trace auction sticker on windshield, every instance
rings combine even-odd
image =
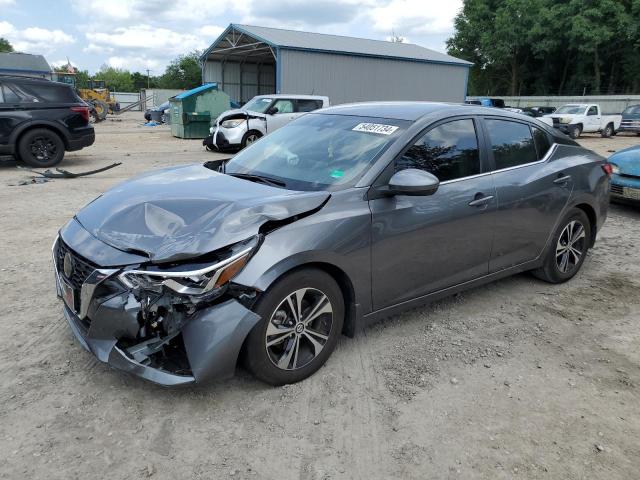
[[[351,130],[356,131],[386,135],[390,135],[399,128],[396,126],[382,124],[370,123],[361,123],[357,125]]]

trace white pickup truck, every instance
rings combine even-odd
[[[620,126],[622,118],[620,114],[603,115],[599,105],[595,104],[567,104],[557,109],[553,114],[546,115],[540,119],[569,135],[572,138],[577,139],[583,133],[593,133],[600,132],[602,137],[609,137],[615,134]]]

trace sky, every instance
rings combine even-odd
[[[238,23],[343,35],[383,40],[395,33],[409,42],[442,52],[446,50],[445,41],[453,33],[453,19],[462,5],[462,0],[331,0],[327,1],[293,0],[236,0],[230,1],[200,0],[0,0],[0,36],[9,40],[17,51],[43,54],[51,65],[67,64],[67,57],[73,65],[94,73],[104,64],[133,71],[151,70],[151,75],[160,75],[171,60],[182,54],[207,48],[230,23]]]

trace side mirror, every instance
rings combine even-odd
[[[279,111],[277,107],[270,107],[267,112],[267,114],[273,115],[277,113]]]
[[[392,195],[423,196],[428,196],[434,194],[437,190],[439,186],[439,179],[432,174],[422,170],[410,168],[395,173],[390,179],[388,187],[388,193]]]

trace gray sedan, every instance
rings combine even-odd
[[[577,273],[606,218],[611,168],[604,159],[538,120],[500,110],[471,106],[398,102],[345,105],[309,113],[249,147],[231,159],[166,169],[142,175],[117,186],[90,203],[62,228],[53,248],[57,288],[68,323],[81,344],[105,363],[162,385],[178,385],[230,376],[240,360],[255,376],[273,385],[297,382],[314,373],[328,360],[341,334],[351,335],[375,320],[493,280],[527,270],[552,284],[567,281]]]

